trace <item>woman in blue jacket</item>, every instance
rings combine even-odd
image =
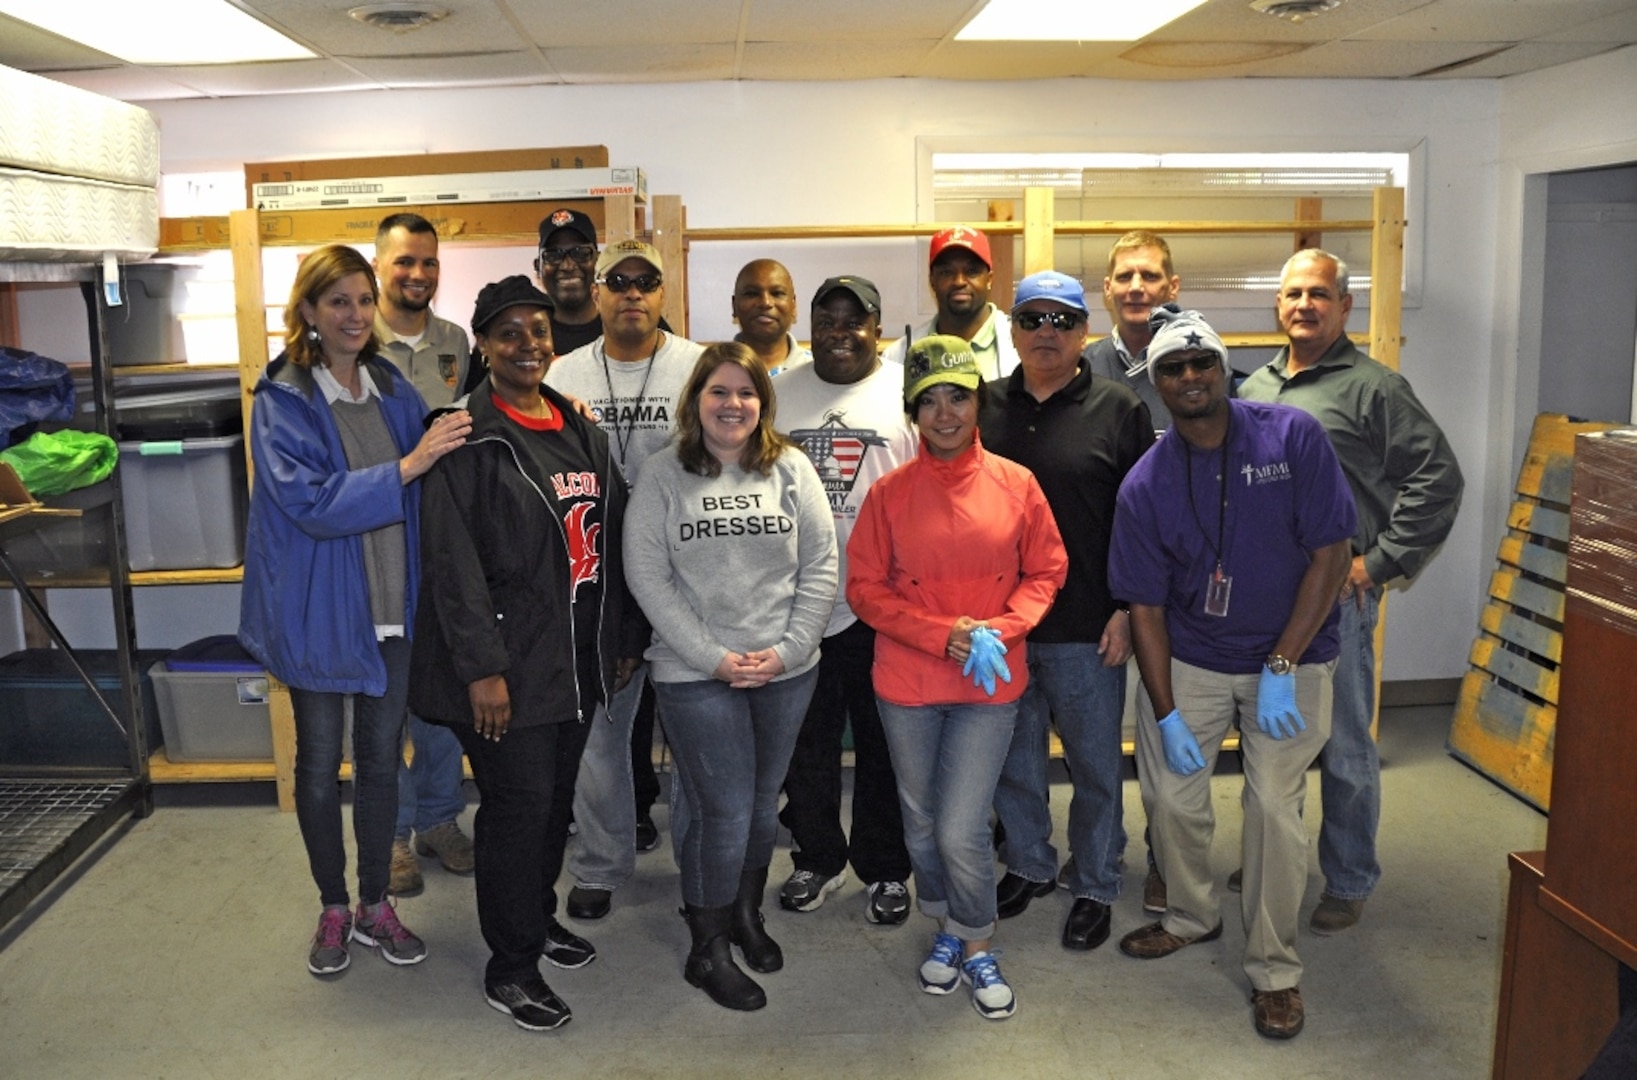
[[[471,421],[465,412],[447,414],[423,431],[424,401],[393,365],[380,357],[373,329],[378,292],[369,262],[349,246],[329,245],[312,252],[300,265],[285,312],[285,351],[265,369],[255,388],[250,430],[254,480],[250,504],[239,638],[250,653],[290,689],[296,729],[295,794],[298,820],[323,909],[307,962],[313,975],[337,974],[349,965],[348,941],[376,948],[394,965],[415,964],[425,957],[425,944],[401,924],[386,897],[397,806],[397,771],[405,712],[418,571],[418,480],[439,458],[464,442]],[[338,777],[341,764],[345,705],[353,706],[354,825],[360,902],[355,917],[350,910]]]

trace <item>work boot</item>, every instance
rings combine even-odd
[[[424,880],[415,855],[408,839],[394,839],[391,851],[390,871],[388,893],[396,897],[406,897],[418,895],[424,891]]]
[[[685,964],[684,975],[689,984],[704,990],[718,1005],[738,1011],[753,1011],[766,1006],[765,992],[733,960],[730,943],[730,928],[733,918],[733,905],[703,908],[686,905],[684,911],[692,939],[692,947]]]
[[[747,967],[758,973],[776,972],[782,968],[783,960],[781,947],[767,934],[761,908],[769,871],[767,866],[756,869],[743,869],[737,896],[734,903],[730,936],[732,944],[740,947]]]

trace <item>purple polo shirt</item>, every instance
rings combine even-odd
[[[1291,407],[1229,399],[1231,423],[1226,446],[1226,505],[1223,509],[1222,448],[1205,451],[1189,447],[1173,427],[1130,471],[1119,490],[1109,561],[1112,594],[1130,603],[1164,607],[1172,656],[1194,666],[1230,674],[1258,673],[1287,623],[1312,551],[1352,537],[1356,522],[1354,502],[1340,465],[1321,425],[1309,415]],[[1325,662],[1337,657],[1339,610],[1335,605],[1299,663]],[[1205,614],[1206,590],[1220,551],[1223,573],[1232,579],[1226,617]]]

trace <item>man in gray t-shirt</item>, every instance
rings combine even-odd
[[[609,245],[598,258],[593,290],[604,330],[602,337],[554,361],[546,377],[547,386],[585,402],[609,438],[612,451],[629,484],[634,484],[643,462],[669,440],[674,426],[677,399],[703,347],[659,328],[664,299],[663,262],[652,245],[629,239]],[[597,919],[609,913],[613,891],[635,871],[637,816],[631,758],[631,733],[646,671],[642,667],[593,724],[578,774],[574,800],[577,840],[567,865],[576,882],[567,899],[567,914],[576,919]]]

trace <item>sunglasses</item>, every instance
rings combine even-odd
[[[1185,369],[1198,374],[1206,374],[1220,367],[1221,361],[1215,354],[1207,354],[1188,359],[1166,360],[1154,364],[1153,369],[1157,378],[1174,379],[1181,377]]]
[[[663,284],[663,278],[657,274],[644,274],[633,276],[614,273],[604,277],[600,283],[615,293],[624,293],[634,286],[643,294],[650,294],[658,290]]]
[[[583,264],[591,262],[597,254],[597,249],[591,245],[579,245],[571,247],[554,249],[541,249],[539,254],[541,265],[561,265],[567,263]]]
[[[1056,330],[1062,332],[1070,331],[1085,321],[1085,316],[1075,312],[1062,311],[1050,312],[1021,312],[1013,316],[1013,322],[1025,332],[1035,332],[1047,321]]]

